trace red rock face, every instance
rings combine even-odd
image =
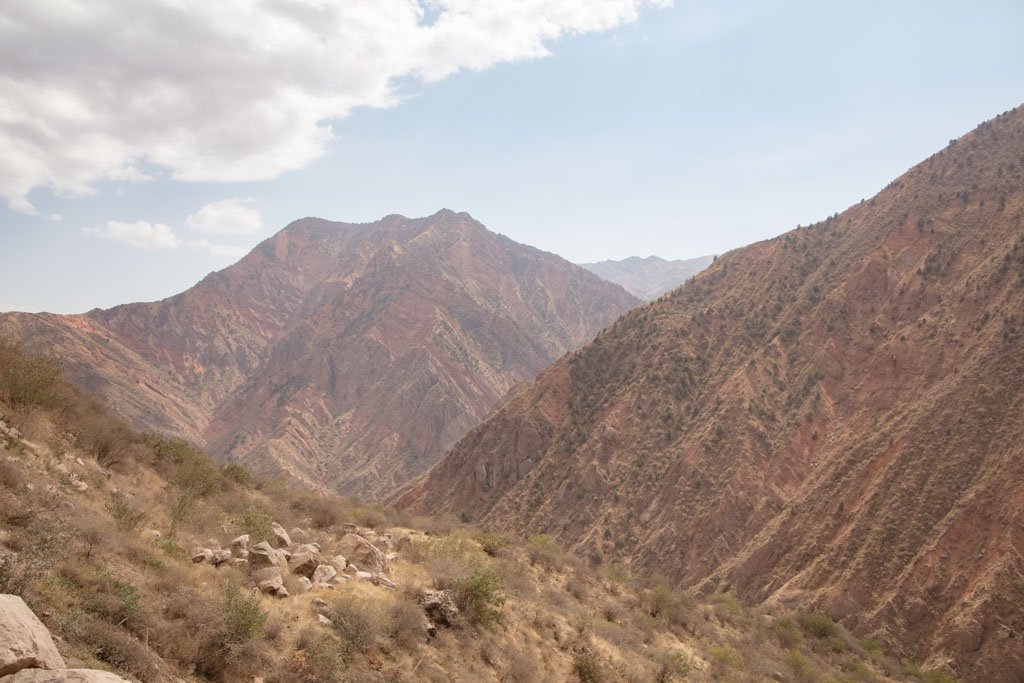
[[[385,497],[428,468],[515,384],[530,378],[559,356],[583,344],[638,301],[621,289],[561,259],[489,232],[467,215],[444,211],[423,220],[392,216],[370,225],[341,224],[315,219],[298,220],[256,248],[236,265],[211,275],[186,292],[161,302],[127,305],[77,316],[11,314],[0,318],[0,333],[26,340],[32,349],[59,352],[71,380],[107,397],[113,408],[143,427],[178,433],[207,446],[215,456],[245,462],[261,472],[282,472],[314,485],[366,496]]]
[[[748,600],[794,604],[826,611],[860,633],[881,639],[898,653],[948,664],[972,680],[1020,680],[1024,671],[1024,338],[1024,111],[1017,109],[987,123],[905,174],[875,197],[821,223],[725,255],[695,280],[654,303],[629,312],[581,350],[558,361],[460,441],[403,504],[423,511],[463,513],[493,528],[523,534],[550,533],[588,555],[596,551],[701,590],[731,589]]]

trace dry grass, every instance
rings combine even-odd
[[[815,675],[844,672],[886,679],[876,662],[880,655],[852,642],[842,629],[824,637],[811,636],[825,627],[810,618],[776,619],[766,627],[758,614],[723,595],[701,603],[661,582],[644,582],[615,564],[577,562],[548,537],[534,537],[523,543],[457,525],[450,520],[411,520],[386,508],[290,489],[282,483],[255,478],[236,467],[219,468],[186,442],[130,432],[77,391],[58,384],[59,408],[0,403],[0,414],[34,440],[6,439],[0,452],[0,590],[17,593],[47,618],[68,656],[148,682],[192,677],[216,681],[250,680],[258,674],[268,681],[540,680],[635,681],[701,680],[708,676],[811,669]],[[397,591],[355,581],[281,600],[252,593],[244,574],[232,568],[192,564],[186,552],[212,535],[222,542],[246,532],[254,541],[270,539],[269,522],[305,528],[328,557],[349,524],[391,531],[400,553],[390,577],[400,585]],[[427,586],[454,589],[463,619],[428,638],[425,613],[419,601]],[[318,625],[309,603],[316,597],[328,600],[333,627]],[[71,488],[69,472],[90,484],[84,492]],[[833,651],[833,641],[844,644],[841,654]],[[0,400],[11,393],[0,386]]]

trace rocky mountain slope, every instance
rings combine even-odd
[[[650,301],[679,286],[687,280],[706,268],[713,262],[715,256],[704,256],[691,259],[669,261],[653,255],[645,258],[634,256],[621,260],[607,260],[595,263],[584,263],[579,265],[603,278],[620,286],[643,300]]]
[[[0,341],[0,680],[12,683],[30,681],[100,683],[264,680],[268,683],[448,681],[578,681],[845,680],[945,682],[949,679],[891,659],[872,642],[860,642],[821,614],[746,608],[726,594],[702,600],[631,575],[622,567],[593,566],[565,554],[549,537],[537,536],[523,544],[437,519],[415,519],[392,509],[292,488],[279,480],[261,480],[236,463],[220,467],[184,441],[134,432],[89,397],[62,384],[52,360],[24,357],[17,348]]]
[[[554,364],[459,442],[403,504],[437,513],[448,511],[508,532],[545,531],[580,551],[620,559],[703,591],[728,588],[747,601],[815,607],[902,652],[945,665],[968,680],[1013,681],[1024,679],[1024,126],[1024,109],[1018,108],[982,125],[898,178],[879,194],[817,224],[720,256],[712,267],[668,296],[625,315],[588,346]]]
[[[218,458],[243,461],[260,472],[282,471],[319,487],[383,497],[428,468],[514,385],[533,376],[553,360],[593,338],[595,333],[638,302],[629,293],[559,258],[489,232],[471,217],[446,210],[421,220],[392,216],[366,226],[305,218],[290,225],[234,265],[209,276],[184,293],[159,302],[134,304],[72,316],[16,314],[0,315],[0,334],[25,341],[32,349],[60,354],[70,380],[103,396],[138,427],[163,430],[207,445]]]

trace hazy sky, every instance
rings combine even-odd
[[[178,0],[35,0],[0,4],[0,283],[0,309],[74,311],[172,295],[234,260],[287,223],[304,215],[364,223],[392,213],[421,217],[444,207],[469,212],[491,229],[578,262],[650,254],[676,259],[720,252],[817,220],[873,194],[895,177],[978,123],[1024,101],[1024,4],[1018,0],[965,2],[927,0],[827,3],[808,1],[515,0],[235,0],[192,4]]]

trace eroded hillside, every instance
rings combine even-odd
[[[293,223],[231,267],[211,275],[186,292],[161,302],[126,305],[75,316],[12,314],[0,316],[0,331],[41,352],[59,352],[71,381],[102,395],[137,427],[169,432],[205,444],[219,459],[240,461],[259,472],[289,474],[311,486],[383,498],[426,470],[515,384],[530,378],[559,356],[583,344],[638,301],[621,289],[560,258],[491,233],[466,214],[444,211],[421,220],[394,216],[363,226],[307,218]]]
[[[623,317],[582,350],[559,361],[457,444],[405,504],[417,509],[458,514],[503,532],[544,531],[576,549],[671,577],[674,584],[707,592],[729,588],[748,601],[820,608],[857,632],[974,680],[1014,681],[1024,677],[1024,445],[1024,110],[1018,108],[986,123],[894,181],[877,196],[818,223],[727,254],[689,284]]]
[[[586,681],[773,680],[949,681],[888,657],[874,641],[859,641],[822,614],[745,607],[728,593],[699,599],[594,557],[584,562],[565,554],[549,536],[538,534],[519,544],[475,529],[288,487],[281,482],[258,479],[237,463],[219,467],[189,444],[153,433],[139,434],[108,414],[98,402],[60,383],[57,364],[48,359],[27,359],[13,346],[0,342],[0,595],[0,633],[18,635],[0,642],[0,671],[16,680],[37,680],[50,669],[102,670],[138,681],[359,681]],[[52,635],[59,653],[41,632],[27,633],[10,593],[23,599]]]

